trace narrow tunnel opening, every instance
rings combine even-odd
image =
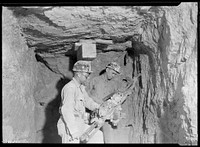
[[[42,138],[42,142],[44,143],[48,143],[53,142],[61,143],[61,139],[59,135],[58,134],[56,126],[59,118],[59,108],[61,100],[61,96],[60,95],[61,91],[65,84],[67,84],[71,79],[64,76],[58,80],[55,88],[57,89],[57,93],[56,97],[52,99],[53,100],[45,104],[43,103],[45,102],[39,102],[40,105],[45,106],[45,117],[46,117],[44,126],[38,135]],[[97,54],[97,58],[93,61],[95,63],[93,64],[97,64],[98,61],[98,65],[93,65],[97,67],[100,65],[105,65],[109,62],[108,58],[112,57],[112,59],[117,59],[118,62],[123,66],[123,70],[126,71],[123,76],[132,79],[141,72],[140,61],[135,61],[140,58],[138,56],[141,54],[133,49],[128,48],[124,51],[119,52],[111,51]],[[128,105],[132,107],[134,106],[129,102],[133,101],[133,97],[131,96],[130,95],[129,100],[127,100],[122,104],[123,110],[126,114],[127,118],[123,120],[120,124],[122,126],[118,127],[114,126],[110,123],[110,124],[114,130],[117,130],[118,136],[114,141],[117,142],[127,142],[125,143],[131,142],[127,139],[130,138],[128,135],[131,131],[131,126],[134,124],[128,123],[125,122],[130,122],[131,116],[132,115],[127,108]],[[52,67],[49,66],[47,62],[48,60],[46,61],[36,53],[35,57],[36,57],[37,62],[39,62],[45,65],[44,67],[51,70],[47,70],[49,74],[53,74]],[[74,54],[75,56],[70,57],[68,62],[70,63],[69,65],[68,72],[72,71],[73,64],[77,61],[76,54]],[[105,71],[105,70],[102,66],[100,70],[92,75],[91,76],[93,77],[102,75]],[[141,78],[139,78],[139,85],[135,91],[138,91],[138,89],[142,88]],[[125,83],[128,80],[124,79]],[[41,118],[37,117],[36,120]],[[104,61],[106,57],[107,61]],[[56,72],[56,74],[58,73],[60,72]],[[41,97],[43,97],[42,94]]]

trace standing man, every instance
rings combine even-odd
[[[120,67],[118,63],[114,62],[111,62],[106,66],[105,73],[99,76],[92,79],[89,83],[87,87],[87,90],[89,94],[94,100],[96,102],[99,104],[103,103],[103,98],[104,98],[110,94],[116,92],[122,88],[123,88],[122,84],[119,80],[119,76],[121,73]],[[104,142],[107,143],[113,143],[113,139],[115,134],[114,135],[113,129],[109,121],[106,121],[103,126],[103,130]],[[120,114],[121,107],[119,107],[119,109],[114,113],[117,119],[116,120],[117,123],[119,119],[117,118],[120,118],[121,112]],[[112,122],[112,117],[111,120]]]
[[[106,96],[114,92],[117,92],[118,88],[120,87],[118,81],[116,77],[121,73],[119,64],[115,62],[111,62],[106,66],[105,71],[102,75],[96,77],[91,80],[88,85],[87,90],[89,94],[94,100],[96,102],[99,104],[100,104],[104,101],[102,99]]]
[[[61,101],[60,111],[61,115],[59,120],[57,124],[58,130],[59,135],[62,137],[62,143],[80,143],[79,138],[89,126],[85,123],[87,118],[85,116],[86,113],[85,108],[87,108],[92,111],[98,108],[99,104],[96,103],[90,98],[85,90],[85,86],[84,86],[87,79],[92,71],[91,69],[91,65],[90,61],[82,61],[80,60],[75,63],[73,68],[74,74],[74,76],[72,80],[64,86],[61,92],[61,96],[62,102]],[[103,135],[101,131],[99,130],[88,143],[103,143]]]

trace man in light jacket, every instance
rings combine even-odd
[[[90,81],[87,86],[87,90],[90,97],[94,99],[93,100],[99,104],[101,104],[103,103],[103,99],[110,94],[114,93],[121,90],[123,91],[124,88],[121,77],[120,77],[122,73],[120,65],[116,62],[111,62],[106,66],[105,71],[105,72],[99,76],[95,77],[91,80]],[[110,120],[105,122],[102,128],[104,138],[104,142],[107,143],[115,143],[115,139],[114,138],[120,134],[115,133],[115,130],[117,129],[113,129],[113,127],[110,122],[112,122],[115,126],[120,121],[120,117],[123,115],[125,115],[120,111],[122,110],[121,106],[119,106],[114,113]]]
[[[92,71],[91,69],[91,65],[90,61],[86,61],[80,60],[75,63],[73,68],[74,74],[74,76],[72,80],[64,86],[61,92],[61,98],[62,100],[60,108],[60,113],[61,115],[59,120],[57,124],[58,129],[58,133],[62,138],[62,143],[80,143],[79,138],[89,126],[89,125],[85,123],[87,118],[85,117],[86,115],[85,107],[92,111],[98,108],[99,104],[95,102],[90,98],[85,90],[85,85],[84,87],[85,82],[89,76]],[[88,143],[103,143],[103,135],[101,131],[99,130],[90,140]]]

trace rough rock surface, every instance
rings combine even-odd
[[[161,66],[163,73],[164,80],[162,85],[165,89],[164,94],[167,106],[164,110],[164,118],[163,125],[168,125],[163,132],[167,132],[168,136],[171,136],[173,142],[177,142],[180,144],[197,144],[197,85],[197,3],[184,3],[174,8],[164,8],[165,14],[165,18],[163,24],[165,23],[165,28],[162,32],[164,38],[160,38],[159,48],[161,49],[161,53],[164,58],[161,57]]]
[[[20,28],[15,17],[12,16],[12,12],[4,8],[2,12],[2,35],[3,33],[2,42],[3,42],[2,47],[3,77],[3,109],[3,142],[8,143],[35,142],[35,125],[34,112],[35,106],[34,97],[33,93],[36,86],[37,76],[37,66],[36,61],[34,55],[34,50],[31,49],[26,45],[25,40],[21,35]]]
[[[76,53],[73,45],[81,39],[105,39],[112,40],[115,44],[109,45],[97,44],[98,55],[97,59],[93,60],[93,66],[96,72],[91,77],[96,76],[105,66],[111,60],[117,60],[123,67],[124,74],[130,77],[142,72],[142,76],[136,86],[131,97],[129,97],[123,107],[130,108],[126,110],[130,117],[127,125],[132,130],[128,132],[129,138],[129,142],[140,143],[160,143],[162,142],[184,144],[197,144],[197,66],[197,3],[181,3],[180,5],[169,7],[165,6],[155,7],[139,7],[135,6],[123,7],[109,7],[105,6],[97,7],[43,7],[29,8],[15,7],[9,8],[17,19],[11,21],[17,21],[21,30],[21,34],[25,37],[27,45],[35,51],[37,60],[43,63],[52,71],[58,74],[57,76],[50,72],[46,72],[47,69],[41,67],[40,71],[45,73],[50,76],[43,76],[47,81],[50,80],[49,85],[44,88],[45,82],[40,82],[40,88],[35,92],[42,91],[36,96],[41,103],[43,95],[47,98],[44,102],[49,103],[53,100],[58,91],[53,88],[60,77],[68,78],[72,77],[71,66],[76,60]],[[44,121],[38,124],[40,130]],[[16,54],[21,55],[20,49]],[[39,113],[43,114],[44,107]],[[3,54],[8,51],[10,50],[3,50]],[[9,17],[4,17],[7,22]],[[39,74],[41,81],[42,74]],[[8,59],[3,57],[3,61]],[[57,105],[52,104],[57,108]],[[51,107],[50,111],[54,109]]]
[[[142,34],[142,39],[143,45],[139,46],[137,42],[133,41],[133,46],[137,51],[137,56],[134,64],[137,67],[136,72],[141,72],[142,74],[141,85],[140,83],[141,90],[135,97],[133,111],[133,134],[133,142],[166,142],[184,144],[197,144],[197,82],[196,84],[197,76],[197,56],[196,52],[197,46],[196,42],[197,36],[197,5],[194,3],[183,3],[176,7],[160,7],[160,13],[157,22],[157,35],[147,35],[155,29],[150,27],[148,32]]]
[[[60,105],[60,96],[61,88],[71,79],[62,79],[62,77],[58,74],[56,74],[49,70],[46,66],[41,63],[38,63],[38,76],[37,87],[36,87],[34,92],[35,104],[35,114],[34,119],[35,117],[36,141],[34,142],[41,143],[60,143],[62,139],[58,136],[57,129],[57,125],[56,125],[59,118],[59,113],[58,109]]]

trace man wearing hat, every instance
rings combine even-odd
[[[89,83],[87,87],[88,94],[94,99],[94,101],[98,103],[98,104],[102,104],[103,102],[103,98],[104,98],[110,94],[116,92],[121,88],[121,84],[117,78],[118,77],[121,75],[121,70],[119,64],[116,62],[112,62],[108,64],[105,69],[105,73],[92,79]],[[102,128],[103,133],[104,137],[104,142],[107,143],[113,143],[113,139],[114,134],[112,130],[113,130],[111,125],[109,121],[106,121]],[[116,118],[117,118],[116,120],[110,119],[111,122],[118,122],[120,116],[119,110],[120,112],[121,108],[120,106],[119,109],[115,114],[119,114]]]
[[[85,123],[87,118],[85,116],[86,113],[85,108],[87,108],[92,111],[98,108],[99,104],[95,102],[90,98],[85,90],[85,83],[87,79],[92,71],[91,69],[91,65],[90,61],[86,61],[80,60],[74,64],[73,70],[74,72],[74,76],[72,80],[64,86],[61,92],[61,98],[60,113],[61,115],[59,120],[57,124],[58,132],[58,133],[62,138],[62,143],[80,143],[79,138],[89,126]],[[103,135],[101,131],[99,130],[91,139],[88,143],[103,143]],[[99,119],[99,124],[101,123]]]

